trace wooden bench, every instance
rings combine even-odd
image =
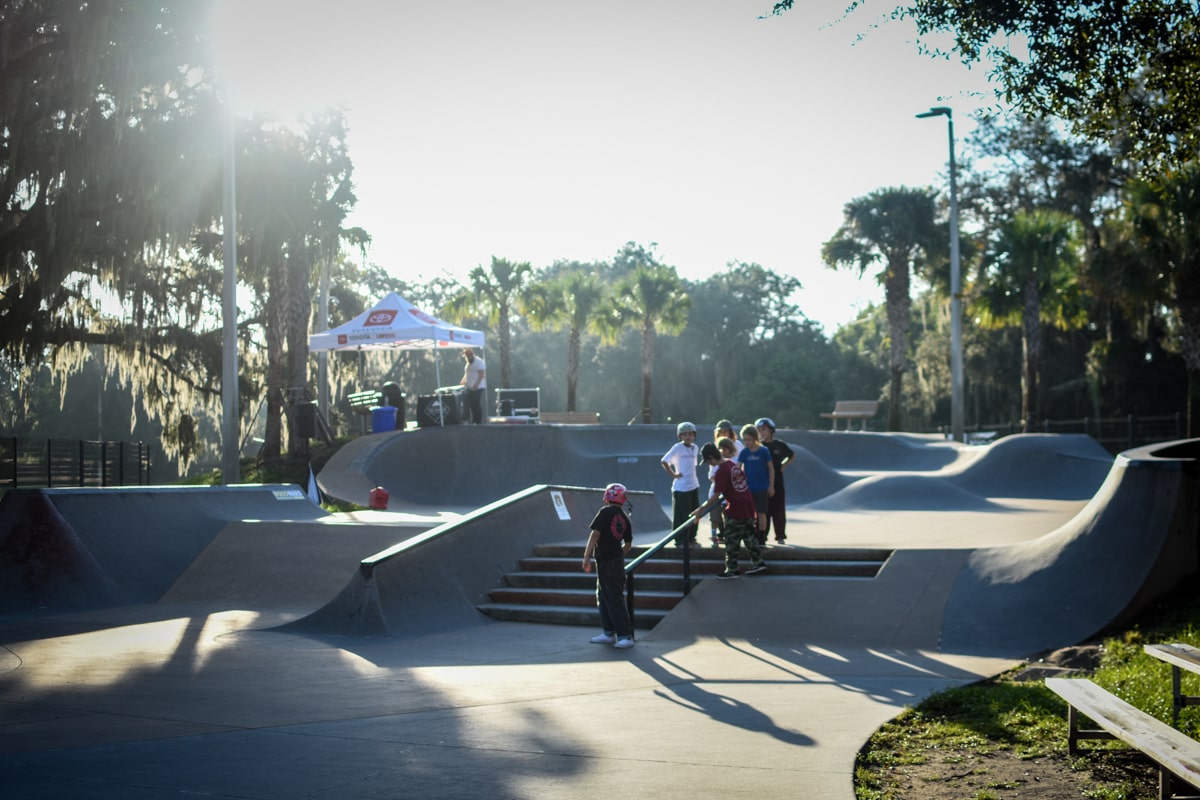
[[[1116,739],[1142,752],[1155,762],[1159,769],[1159,796],[1165,800],[1171,798],[1198,797],[1194,791],[1189,794],[1176,794],[1176,786],[1180,781],[1193,787],[1200,787],[1200,743],[1110,693],[1088,679],[1047,678],[1044,685],[1068,703],[1068,751],[1072,756],[1078,752],[1077,743],[1082,740]],[[1082,729],[1079,725],[1080,715],[1098,724],[1100,729]]]
[[[1200,675],[1200,649],[1183,643],[1144,645],[1144,653],[1172,665],[1172,689],[1173,699],[1172,724],[1178,728],[1179,714],[1184,707],[1190,705],[1200,705],[1200,696],[1182,694],[1181,688],[1181,672],[1185,670]]]
[[[371,408],[383,405],[383,394],[376,390],[370,390],[349,394],[347,399],[352,412],[360,415],[360,432],[365,435],[369,429],[367,418],[371,413]]]
[[[579,424],[599,424],[599,412],[553,412],[541,411],[538,416],[538,420],[543,423],[566,424],[578,425]]]
[[[833,419],[832,430],[838,430],[838,420],[846,420],[846,430],[850,430],[850,421],[856,419],[861,421],[861,430],[865,431],[867,421],[877,415],[879,405],[879,401],[855,400],[853,401],[837,401],[832,412],[820,413],[821,418]]]
[[[374,390],[353,393],[346,397],[351,409],[356,413],[365,415],[370,414],[373,407],[377,407],[383,405],[383,396],[381,392]]]

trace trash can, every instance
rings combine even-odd
[[[397,407],[388,405],[390,406],[380,406],[371,408],[372,421],[372,432],[376,433],[392,431],[396,431],[396,417]]]
[[[375,487],[369,493],[369,508],[376,510],[386,510],[388,506],[389,494],[383,487]]]
[[[396,430],[402,430],[406,428],[406,395],[395,382],[385,382],[380,390],[383,395],[383,401],[386,405],[395,406],[397,410],[396,415]]]

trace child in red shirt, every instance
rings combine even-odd
[[[738,578],[738,552],[743,543],[750,554],[751,564],[745,574],[750,575],[762,573],[767,569],[761,553],[756,531],[757,511],[754,499],[747,486],[745,474],[740,464],[725,457],[723,452],[733,454],[735,445],[732,440],[723,438],[718,444],[706,443],[700,452],[704,462],[715,469],[712,476],[714,499],[719,495],[724,497],[725,533],[725,571],[716,577],[720,579]],[[693,513],[698,522],[707,505]]]

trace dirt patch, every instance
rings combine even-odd
[[[1086,797],[1132,800],[1155,800],[1159,799],[1157,767],[1142,754],[1128,749],[1096,749],[1071,757],[1064,753],[1029,757],[1005,747],[983,748],[965,746],[961,749],[926,750],[919,764],[894,764],[873,773],[883,791],[882,797],[909,800],[1008,800],[1014,798],[1041,800],[1075,800]],[[1097,667],[1103,654],[1102,645],[1089,644],[1061,649],[1044,655],[1007,677],[1010,681],[1042,681],[1045,677],[1087,674]]]
[[[1111,797],[1126,800],[1156,800],[1159,796],[1156,769],[1139,754],[1127,750],[1076,757],[1074,767],[1067,757],[1052,756],[1024,759],[1010,752],[998,751],[982,755],[971,755],[960,758],[950,753],[943,758],[930,758],[926,764],[897,766],[891,769],[886,780],[893,797],[909,800],[972,800],[976,798],[1054,800],[1077,800],[1084,797]],[[1095,791],[1102,786],[1113,788],[1112,794],[1084,794]]]

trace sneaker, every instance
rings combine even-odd
[[[777,537],[774,542],[778,545],[784,545],[787,541],[786,537]]]
[[[614,647],[622,649],[630,648],[634,646],[634,640],[630,638],[621,638],[615,642]]]
[[[727,570],[715,576],[719,579],[725,580],[726,579],[734,579],[739,577],[739,573],[736,571]]]
[[[753,565],[748,569],[747,569],[745,574],[750,575],[758,574],[767,571],[767,566],[764,562],[757,565]]]
[[[591,638],[589,642],[600,644],[610,644],[616,641],[615,637],[606,633],[602,633]]]

